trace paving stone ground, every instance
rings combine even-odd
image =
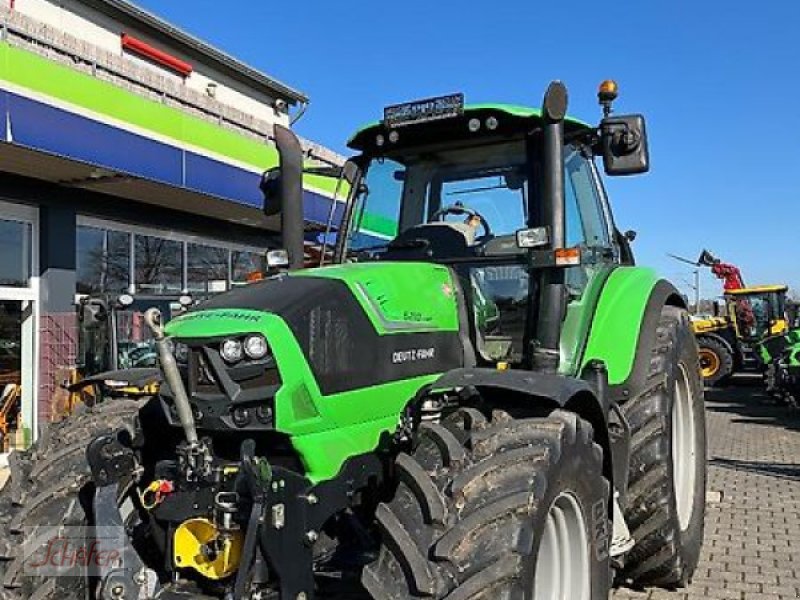
[[[735,386],[706,392],[706,408],[709,445],[709,491],[703,555],[691,586],[679,591],[650,590],[638,591],[620,589],[612,593],[611,600],[682,600],[706,598],[724,600],[797,599],[800,595],[800,412],[772,404],[761,392],[756,379],[740,378]],[[721,501],[715,502],[713,496],[720,493]]]

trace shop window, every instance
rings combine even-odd
[[[135,284],[138,292],[152,294],[179,293],[183,288],[183,243],[154,236],[135,235]]]
[[[0,219],[0,286],[27,287],[31,274],[31,245],[32,229],[29,223]]]
[[[187,292],[205,294],[205,293],[226,291],[228,285],[229,249],[191,243],[187,246]]]
[[[231,280],[234,285],[239,285],[247,283],[249,278],[251,278],[255,275],[264,273],[265,269],[264,258],[264,254],[242,251],[231,251]]]
[[[77,292],[84,294],[107,292],[122,293],[128,290],[130,282],[130,237],[128,233],[83,226],[79,226],[77,233]]]

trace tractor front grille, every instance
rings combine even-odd
[[[230,430],[243,431],[272,429],[274,425],[274,398],[282,382],[274,358],[270,355],[258,361],[245,359],[234,365],[226,364],[219,352],[219,340],[190,341],[186,344],[189,348],[188,359],[178,366],[190,401],[198,430]],[[167,413],[174,425],[178,425],[177,414],[174,405],[174,395],[167,384],[161,390],[162,399],[166,405]]]

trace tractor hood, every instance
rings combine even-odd
[[[290,324],[305,319],[312,320],[327,309],[345,313],[349,310],[358,310],[371,324],[376,335],[403,333],[459,330],[458,284],[448,268],[426,263],[386,263],[352,264],[313,269],[274,277],[213,298],[187,314],[170,322],[167,327],[168,336],[213,336],[236,332],[258,318],[248,311],[257,311],[283,317]]]
[[[291,436],[293,445],[302,453],[311,477],[333,476],[345,455],[367,451],[378,444],[377,431],[392,431],[397,425],[397,416],[420,389],[450,369],[475,364],[468,338],[464,305],[457,278],[449,268],[425,263],[382,263],[337,265],[281,275],[218,296],[166,324],[166,334],[189,349],[182,367],[180,354],[176,354],[192,403],[203,416],[197,426],[202,430],[242,430],[273,429]],[[242,341],[255,334],[265,336],[270,352],[265,360],[251,362],[246,356],[234,363],[222,361],[222,343],[233,338]],[[337,442],[311,458],[302,451],[303,444],[319,444],[319,436],[329,435]],[[264,403],[269,403],[269,416],[262,410],[263,424],[240,411],[252,405],[251,414]],[[366,425],[379,421],[380,427]]]
[[[315,382],[322,394],[326,395],[423,374],[437,373],[464,364],[466,327],[458,283],[448,267],[423,263],[387,263],[352,264],[314,269],[274,277],[213,298],[192,311],[167,323],[166,334],[176,339],[197,338],[219,338],[256,333],[264,334],[282,372],[287,368],[288,357],[277,356],[277,348],[287,345],[297,345],[314,374]]]

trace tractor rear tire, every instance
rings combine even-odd
[[[132,422],[142,403],[137,401],[120,399],[101,403],[71,415],[60,422],[52,424],[35,445],[27,451],[13,453],[10,458],[10,479],[0,493],[0,597],[4,600],[30,599],[43,600],[82,600],[88,596],[87,581],[81,577],[46,577],[27,574],[23,553],[23,546],[30,547],[36,537],[44,535],[43,544],[57,527],[82,526],[87,524],[83,506],[86,501],[86,490],[90,488],[90,473],[85,453],[89,442],[96,436],[111,432]]]
[[[650,369],[645,391],[622,406],[631,428],[631,452],[628,488],[625,504],[625,518],[636,544],[626,556],[622,576],[626,582],[637,586],[654,585],[665,587],[680,587],[688,584],[697,565],[703,538],[706,482],[706,438],[703,391],[698,364],[697,348],[686,311],[675,307],[667,306],[662,311],[654,346],[650,350]]]
[[[496,411],[490,421],[475,409],[462,409],[440,424],[422,425],[413,453],[399,455],[396,462],[397,489],[393,499],[377,508],[377,521],[383,543],[377,560],[363,569],[362,583],[375,600],[406,600],[416,598],[463,600],[510,598],[561,600],[607,600],[611,582],[608,550],[610,531],[608,516],[609,484],[602,474],[603,450],[593,440],[592,426],[570,412],[558,410],[543,418],[514,419],[503,411]]]
[[[705,385],[712,387],[724,385],[730,378],[734,370],[734,357],[726,345],[713,337],[701,336],[697,341],[699,349],[700,367]]]

